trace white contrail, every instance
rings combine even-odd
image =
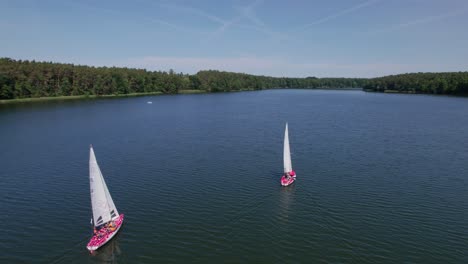
[[[212,35],[216,35],[222,33],[228,29],[228,28],[242,20],[242,18],[247,17],[247,13],[252,11],[254,7],[264,1],[262,0],[257,0],[254,2],[242,9],[241,14],[237,16],[231,20],[224,23],[214,32],[213,33]]]
[[[425,24],[430,23],[448,18],[462,15],[468,13],[468,11],[466,10],[458,10],[456,11],[438,15],[430,16],[410,21],[404,23],[396,24],[387,28],[382,29],[369,32],[371,34],[376,33],[380,33],[394,31],[407,27],[415,25]]]
[[[347,9],[345,9],[333,14],[320,19],[308,24],[302,26],[298,29],[295,31],[302,31],[312,26],[318,25],[324,23],[328,21],[353,12],[360,9],[373,4],[382,0],[368,0],[370,1],[363,2],[357,5]]]
[[[203,17],[214,22],[221,24],[228,22],[223,19],[214,15],[208,13],[203,10],[197,8],[191,7],[183,6],[172,4],[160,4],[160,6],[172,9],[181,11],[185,11],[201,17]]]

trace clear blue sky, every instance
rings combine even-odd
[[[214,69],[264,75],[298,77],[312,76],[323,77],[372,77],[398,73],[426,71],[468,71],[468,0],[332,0],[324,1],[302,0],[281,1],[255,0],[170,1],[158,0],[112,1],[28,0],[0,0],[0,57],[10,57],[16,59],[41,60],[101,66],[124,66],[166,71],[172,68],[177,72],[192,73],[205,69]]]

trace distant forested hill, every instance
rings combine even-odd
[[[381,92],[398,92],[419,93],[442,94],[464,95],[468,95],[468,72],[449,72],[447,73],[413,73],[394,75],[370,79],[363,87],[365,90]]]
[[[357,78],[281,78],[249,75],[249,74],[214,71],[215,70],[201,71],[194,75],[175,73],[172,69],[167,72],[125,68],[107,67],[96,67],[47,62],[39,62],[23,60],[15,60],[7,58],[0,58],[0,99],[34,98],[39,97],[71,96],[88,95],[110,95],[158,92],[170,94],[175,94],[182,90],[204,90],[208,92],[245,90],[257,90],[273,88],[335,88],[362,87],[367,83],[367,79]]]
[[[209,92],[268,89],[275,88],[302,88],[306,89],[321,88],[363,88],[368,91],[383,91],[446,94],[468,94],[468,72],[444,73],[416,73],[396,75],[370,79],[362,78],[318,78],[314,77],[296,78],[259,76],[241,73],[224,72],[215,70],[201,71],[193,75],[177,73],[172,70],[166,71],[149,71],[142,69],[119,68],[115,67],[97,67],[58,63],[15,60],[7,58],[0,58],[0,99],[37,98],[36,97],[122,95],[126,94],[159,92],[169,94],[175,94],[182,90],[203,90]]]

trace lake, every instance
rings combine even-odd
[[[441,96],[367,93],[359,91],[299,90],[268,90],[251,92],[162,96],[49,102],[0,106],[0,223],[0,263],[282,263],[468,263],[468,98]],[[107,245],[91,256],[85,247],[92,233],[88,165],[90,143],[94,148],[97,159],[119,212],[125,214],[125,222],[118,235]],[[293,168],[297,173],[297,181],[289,187],[281,187],[283,139],[285,122],[289,124]]]

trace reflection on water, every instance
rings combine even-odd
[[[92,252],[90,256],[92,262],[97,263],[118,263],[118,258],[122,253],[122,252],[119,245],[120,235],[120,231],[114,238],[105,245],[96,251]]]
[[[290,217],[291,210],[291,206],[294,200],[295,192],[297,183],[296,182],[286,187],[281,186],[281,188],[279,194],[279,218],[286,224],[290,221],[289,217]]]

